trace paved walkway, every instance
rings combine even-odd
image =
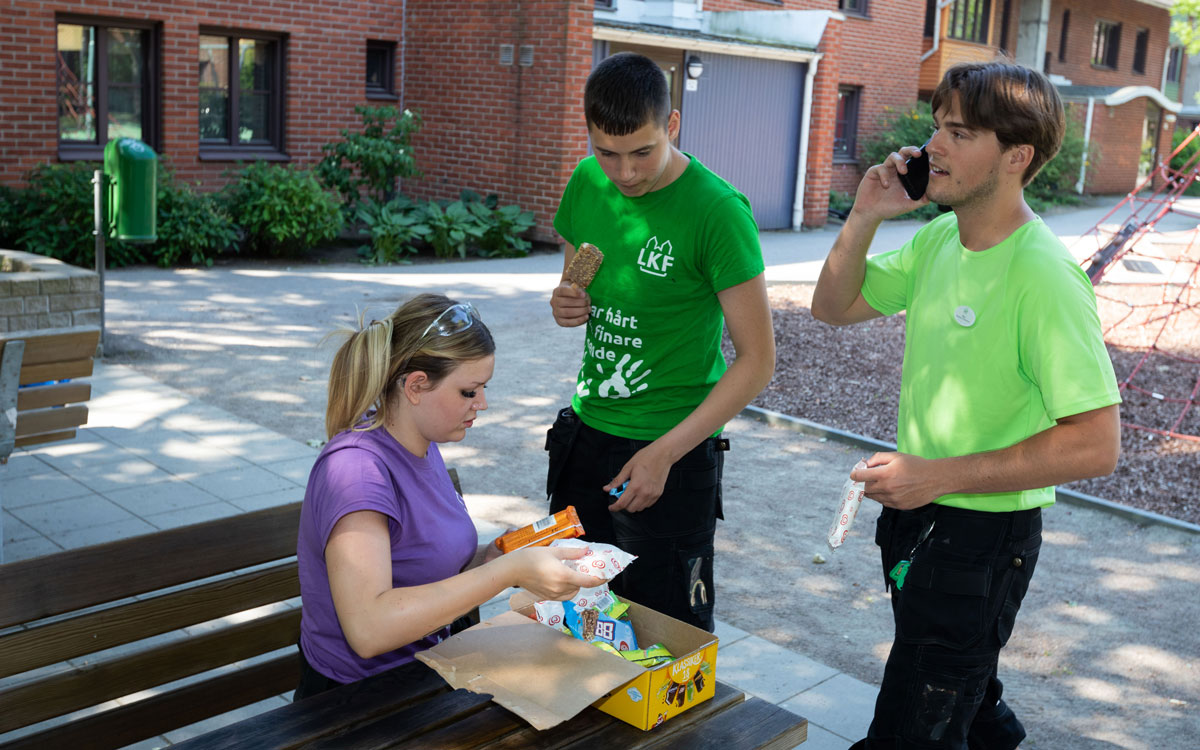
[[[76,440],[16,452],[1,472],[5,563],[241,513],[300,500],[316,449],[192,399],[125,366],[100,364],[91,380],[93,389],[88,426]],[[810,719],[809,738],[804,750],[840,750],[865,733],[877,688],[803,655],[790,651],[723,621],[718,621],[720,679]],[[285,703],[289,697],[279,696],[130,747],[148,749],[172,744]],[[485,617],[507,608],[507,592],[480,610]],[[480,522],[480,538],[492,538],[502,529],[494,523]],[[469,505],[478,502],[467,486]],[[0,743],[20,735],[0,735]]]

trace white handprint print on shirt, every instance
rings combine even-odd
[[[611,376],[607,379],[601,382],[598,388],[598,395],[602,398],[628,398],[634,393],[647,389],[648,384],[641,381],[653,371],[651,369],[636,375],[639,367],[643,364],[644,360],[639,360],[630,365],[627,373],[623,372],[626,365],[631,360],[631,355],[625,354],[617,364]]]

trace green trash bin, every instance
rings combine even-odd
[[[156,242],[156,152],[143,142],[129,137],[108,141],[104,154],[104,172],[108,188],[107,193],[106,219],[110,238],[128,242]]]

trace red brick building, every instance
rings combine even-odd
[[[1092,100],[1091,136],[1103,154],[1091,185],[1098,190],[1124,190],[1131,160],[1125,152],[1145,125],[1147,103],[1170,110],[1153,92],[1164,72],[1168,0],[1053,0],[1047,18],[1039,18],[1044,3],[1027,0],[563,0],[344,0],[306,3],[272,0],[250,5],[219,0],[112,0],[102,5],[75,0],[0,1],[0,183],[15,184],[38,162],[95,159],[109,137],[141,137],[172,162],[179,176],[215,189],[238,161],[266,159],[312,166],[341,128],[357,126],[354,105],[389,103],[416,110],[424,120],[413,146],[424,177],[402,187],[415,198],[451,198],[467,187],[535,211],[539,239],[554,240],[551,217],[574,165],[589,152],[581,102],[582,83],[597,60],[625,48],[653,55],[671,79],[674,102],[684,116],[679,144],[746,192],[764,229],[824,224],[830,189],[852,191],[861,175],[860,147],[886,108],[906,108],[957,58],[991,59],[1001,47],[1058,76],[1076,111]],[[1118,24],[1115,65],[1088,63],[1091,40],[1101,21]],[[1065,59],[1056,58],[1060,36],[1069,42]],[[1059,33],[1063,11],[1070,11],[1067,35]],[[1070,86],[1105,87],[1104,92],[1076,92]]]

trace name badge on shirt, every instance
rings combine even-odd
[[[969,306],[963,305],[956,308],[953,315],[955,321],[960,325],[964,327],[971,327],[974,323],[976,319],[975,312]]]

